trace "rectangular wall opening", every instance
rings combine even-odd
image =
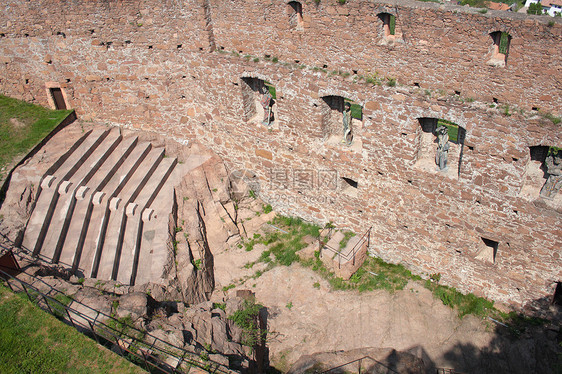
[[[55,105],[55,109],[59,110],[63,110],[67,109],[67,108],[61,88],[57,87],[53,87],[55,88],[49,88],[49,91],[53,100]]]
[[[262,79],[247,77],[243,77],[241,80],[242,96],[245,121],[259,123],[267,127],[275,125],[277,109],[276,99],[277,99],[275,87],[270,83]]]
[[[499,242],[487,238],[481,237],[482,243],[478,253],[476,256],[477,259],[494,264],[495,264]]]

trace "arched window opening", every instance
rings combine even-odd
[[[492,38],[493,44],[492,56],[488,63],[490,65],[500,67],[504,67],[506,64],[511,40],[511,36],[506,32],[501,31],[498,31],[490,33],[490,37]]]
[[[265,126],[269,127],[275,124],[277,111],[276,98],[276,89],[272,84],[264,80],[256,78],[245,77],[241,79],[241,83],[244,115],[246,121],[260,123]]]
[[[322,99],[321,111],[322,125],[321,123],[323,137],[326,142],[330,144],[338,144],[356,150],[361,149],[361,141],[358,135],[360,129],[362,129],[363,115],[363,110],[362,106],[356,103],[351,100],[341,96],[324,96]]]
[[[460,174],[464,148],[464,140],[466,136],[466,130],[461,126],[453,122],[444,119],[432,118],[418,118],[420,126],[419,130],[417,153],[415,159],[415,166],[426,171],[440,172],[451,178],[457,178]]]
[[[378,16],[381,21],[382,21],[383,25],[383,36],[386,38],[394,36],[396,31],[395,29],[396,27],[396,18],[394,15],[387,13],[380,13]]]
[[[289,24],[292,29],[303,30],[304,23],[302,13],[302,4],[296,1],[292,1],[288,3],[287,8],[289,19]]]
[[[529,148],[529,160],[526,167],[523,179],[523,184],[520,195],[532,200],[540,197],[547,201],[554,200],[557,204],[562,202],[562,194],[559,193],[562,186],[562,148],[551,146],[533,146]]]

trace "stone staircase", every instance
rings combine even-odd
[[[125,285],[141,284],[161,278],[169,256],[168,244],[170,240],[168,222],[174,201],[174,186],[179,183],[181,176],[176,159],[166,157],[164,148],[155,148],[148,142],[139,142],[137,137],[123,138],[118,128],[89,131],[48,170],[41,182],[36,203],[24,235],[22,245],[35,255],[66,267],[78,276],[117,281]]]

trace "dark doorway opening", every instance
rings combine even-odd
[[[61,88],[50,88],[50,92],[52,97],[55,104],[55,108],[58,110],[63,110],[67,109],[67,108],[62,92]]]

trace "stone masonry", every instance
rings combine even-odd
[[[386,260],[402,264],[420,274],[442,273],[441,282],[518,307],[551,299],[556,283],[561,281],[562,193],[549,200],[538,196],[545,179],[543,161],[534,150],[548,146],[562,147],[562,126],[544,117],[561,115],[562,23],[560,19],[495,11],[480,14],[478,9],[414,1],[381,1],[349,0],[343,5],[335,0],[301,1],[302,17],[295,22],[294,7],[284,2],[197,0],[175,1],[125,0],[41,0],[35,1],[5,0],[0,8],[0,93],[44,105],[54,105],[50,89],[61,88],[67,106],[75,109],[81,118],[158,132],[186,143],[195,137],[221,155],[231,170],[251,170],[260,181],[260,195],[280,211],[322,223],[330,221],[360,233],[372,226],[371,251]],[[267,127],[253,121],[244,113],[243,78],[270,82],[276,88],[275,125]],[[330,141],[324,132],[328,97],[346,98],[362,107],[362,118],[353,120],[353,145]],[[451,147],[451,167],[443,173],[421,161],[434,159],[435,145],[422,127],[423,119],[446,119],[462,128],[463,138]],[[492,32],[505,31],[511,36],[504,67],[489,63],[498,56]],[[396,16],[395,35],[386,35],[382,13]]]

